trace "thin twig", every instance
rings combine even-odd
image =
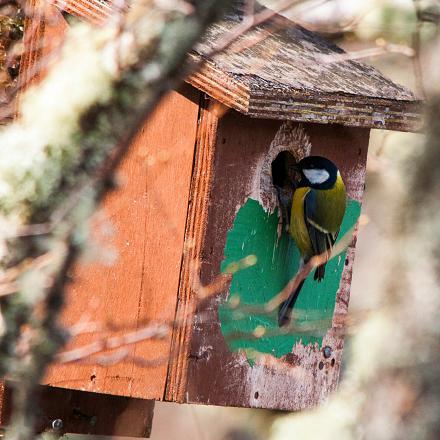
[[[350,61],[379,56],[386,54],[393,53],[401,54],[411,58],[415,55],[414,49],[408,46],[389,43],[379,40],[377,45],[379,46],[356,51],[338,54],[324,54],[318,56],[320,62],[326,63],[328,64],[346,61]]]
[[[342,238],[338,241],[332,249],[330,254],[327,252],[314,256],[304,265],[299,269],[297,274],[288,282],[281,292],[266,304],[266,310],[271,311],[275,310],[280,304],[286,300],[289,296],[310,273],[316,268],[345,251],[352,242],[356,227],[354,225],[350,230],[346,232]]]
[[[76,362],[80,360],[91,356],[106,350],[113,350],[121,348],[121,347],[135,344],[139,342],[151,339],[162,339],[168,336],[171,328],[167,325],[154,324],[127,334],[120,336],[116,336],[105,339],[104,338],[84,346],[60,353],[55,357],[56,362],[63,363],[67,363]]]

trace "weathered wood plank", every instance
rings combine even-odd
[[[261,119],[272,119],[329,124],[336,123],[347,126],[405,131],[419,131],[423,126],[421,101],[415,100],[399,100],[380,98],[372,98],[364,96],[345,95],[337,93],[318,93],[291,89],[278,91],[275,84],[266,83],[267,88],[252,88],[245,76],[237,76],[227,73],[211,61],[204,60],[201,69],[187,79],[188,82],[220,102],[250,117]],[[202,57],[192,54],[194,61],[200,61]]]
[[[208,58],[221,70],[246,82],[250,88],[256,92],[259,90],[268,92],[271,88],[275,91],[287,92],[336,94],[395,100],[413,101],[415,97],[410,91],[382,75],[377,69],[354,60],[337,60],[345,51],[314,33],[275,13],[274,16],[241,35],[227,49]],[[243,16],[239,12],[210,27],[203,40],[195,49],[199,55],[210,54],[217,44],[241,22]]]
[[[67,349],[75,349],[116,336],[142,329],[152,321],[167,324],[174,322],[190,186],[198,113],[198,91],[191,89],[182,94],[171,92],[141,128],[119,170],[120,187],[106,198],[101,212],[96,215],[95,239],[107,253],[117,250],[118,257],[112,264],[84,262],[78,265],[73,275],[74,281],[68,290],[67,301],[62,321],[68,327],[88,319],[95,331],[79,335],[72,340]],[[171,340],[171,330],[164,339],[142,340],[127,347],[121,362],[108,366],[92,357],[83,362],[52,366],[45,380],[50,385],[96,392],[152,399],[162,399],[164,394]],[[118,352],[106,350],[106,354],[117,356]],[[112,234],[105,233],[109,226],[115,230]]]
[[[190,350],[187,356],[187,381],[180,384],[180,396],[187,402],[230,406],[257,407],[294,410],[312,406],[324,400],[337,385],[343,346],[344,319],[347,309],[354,250],[351,246],[346,255],[346,261],[338,262],[342,275],[341,281],[329,295],[336,295],[336,305],[326,300],[326,293],[320,293],[321,301],[328,302],[329,324],[320,344],[305,346],[292,338],[290,349],[286,353],[286,339],[283,347],[277,347],[278,342],[271,340],[274,356],[265,355],[253,361],[247,360],[248,355],[225,336],[225,329],[229,324],[225,319],[223,304],[232,295],[238,293],[224,291],[209,300],[198,309],[190,337]],[[209,211],[206,226],[206,234],[200,254],[202,264],[201,277],[204,284],[212,282],[219,273],[224,254],[228,231],[232,230],[239,208],[245,204],[249,197],[255,198],[256,182],[270,145],[280,127],[280,122],[270,120],[258,121],[230,112],[219,121],[212,187],[209,198]],[[312,153],[325,155],[337,163],[346,182],[349,195],[358,204],[362,197],[368,141],[368,130],[329,125],[306,124],[304,129],[310,140]],[[306,313],[313,314],[317,306],[313,306],[313,291],[309,290],[307,294],[312,293]],[[331,347],[330,357],[324,356],[324,346]],[[285,355],[275,355],[279,348],[285,351]],[[273,238],[273,247],[277,241],[276,232]],[[246,336],[252,340],[252,329]],[[261,270],[267,270],[268,266],[263,265]]]
[[[185,398],[189,357],[189,345],[191,337],[195,306],[193,294],[193,272],[195,268],[194,264],[203,258],[202,253],[204,239],[207,232],[207,221],[214,164],[214,150],[217,140],[217,130],[218,118],[213,107],[209,107],[209,101],[205,100],[201,104],[200,116],[197,137],[195,159],[190,191],[191,195],[185,234],[185,248],[181,271],[176,318],[171,350],[170,362],[165,399],[174,402],[183,402]]]
[[[421,128],[422,102],[408,90],[382,75],[377,69],[354,60],[337,60],[345,52],[316,34],[305,29],[282,16],[276,15],[241,35],[226,50],[216,53],[216,45],[241,22],[241,13],[237,12],[221,22],[210,27],[203,40],[192,55],[195,60],[204,62],[200,71],[188,80],[214,98],[251,117],[326,123],[339,123],[343,125],[409,131],[415,131]],[[238,95],[236,82],[244,92]],[[213,81],[213,77],[220,77],[219,83]]]

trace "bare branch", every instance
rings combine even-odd
[[[108,338],[103,338],[90,344],[71,350],[62,352],[56,355],[55,362],[64,363],[76,362],[78,361],[107,350],[113,350],[135,344],[139,342],[151,339],[163,339],[169,335],[170,327],[167,325],[154,324],[132,332],[119,336],[115,336]]]

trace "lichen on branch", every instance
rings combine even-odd
[[[2,155],[0,166],[0,278],[2,323],[0,330],[0,375],[16,380],[13,422],[8,434],[11,439],[27,439],[33,436],[35,390],[53,356],[67,336],[57,325],[57,318],[63,303],[63,293],[69,270],[85,243],[84,225],[103,195],[110,189],[114,170],[127,150],[137,126],[152,110],[163,94],[178,83],[184,74],[186,56],[208,25],[221,16],[229,1],[197,0],[190,2],[141,0],[131,4],[127,14],[113,17],[102,28],[93,28],[83,24],[74,26],[68,33],[61,57],[41,83],[21,98],[20,119],[0,132]]]

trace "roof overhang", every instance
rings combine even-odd
[[[323,123],[335,123],[344,125],[405,131],[419,131],[422,127],[423,102],[410,91],[382,75],[377,69],[349,58],[342,49],[276,13],[268,14],[268,18],[242,33],[236,31],[242,27],[243,15],[238,6],[222,21],[210,27],[203,40],[189,57],[201,66],[197,72],[188,77],[186,81],[225,105],[251,117]],[[112,1],[90,0],[52,0],[54,5],[63,10],[95,24],[101,24],[112,14],[113,6]],[[222,50],[217,49],[231,35],[235,36]],[[256,3],[259,14],[268,9]]]

